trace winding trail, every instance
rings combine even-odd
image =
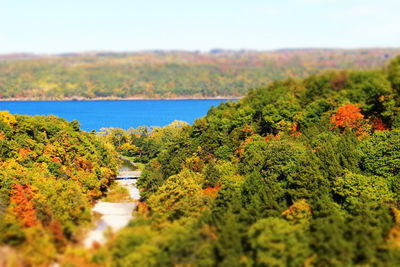
[[[138,200],[140,199],[140,192],[136,185],[136,179],[127,179],[123,180],[116,180],[115,182],[128,189],[130,197],[134,200],[131,202],[118,202],[114,203],[110,202],[100,201],[93,207],[92,211],[99,213],[101,216],[97,222],[96,226],[93,230],[89,231],[86,237],[83,242],[84,248],[91,248],[94,243],[100,244],[104,244],[106,242],[106,238],[104,235],[106,229],[111,229],[114,233],[127,225],[132,218],[132,214],[133,210],[137,207]],[[129,166],[129,164],[125,164],[120,168],[120,172],[133,170],[133,166]]]

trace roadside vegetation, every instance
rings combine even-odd
[[[91,224],[91,204],[102,196],[115,177],[119,161],[113,146],[88,133],[80,131],[79,124],[75,121],[69,122],[53,116],[35,116],[13,115],[5,111],[0,111],[0,266],[46,266],[52,262],[70,246],[76,245],[82,239],[81,230]]]

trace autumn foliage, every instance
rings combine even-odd
[[[221,187],[222,186],[218,185],[214,187],[207,187],[201,191],[202,194],[213,197],[216,197],[218,193],[218,191]]]
[[[19,154],[21,157],[22,158],[26,158],[32,151],[31,149],[25,148],[20,148],[19,150]]]
[[[330,121],[337,127],[344,128],[356,128],[360,126],[361,126],[364,115],[361,114],[361,109],[355,105],[351,104],[346,104],[348,105],[341,106],[333,116],[332,116]]]
[[[39,224],[36,214],[36,212],[33,201],[33,193],[29,185],[21,185],[17,183],[13,187],[11,194],[10,200],[14,205],[13,210],[20,221],[24,227],[31,227]]]
[[[298,123],[294,122],[291,126],[290,135],[293,136],[300,136],[301,134],[302,133],[298,131]]]
[[[248,96],[236,102],[227,102],[209,110],[208,114],[182,130],[179,135],[171,136],[159,146],[153,146],[160,151],[149,154],[149,162],[138,181],[147,209],[140,205],[133,221],[108,244],[102,257],[111,260],[115,266],[348,266],[400,266],[400,213],[397,209],[400,204],[400,96],[388,79],[386,70],[365,72],[361,71],[331,72],[313,75],[305,80],[276,81],[268,86],[251,91]],[[144,134],[140,143],[131,138],[131,142],[145,152],[151,139]],[[107,259],[99,262],[107,267]],[[118,147],[122,142],[112,142]]]
[[[98,138],[77,129],[76,125],[54,116],[37,116],[13,115],[6,111],[0,111],[0,247],[12,247],[20,257],[24,265],[5,265],[9,266],[46,266],[50,263],[55,261],[55,255],[64,251],[67,246],[81,238],[78,234],[82,227],[90,222],[91,218],[90,209],[92,201],[100,196],[109,185],[116,172],[118,161],[116,152],[112,147]]]
[[[376,118],[372,121],[372,128],[377,131],[382,131],[387,130],[387,127],[383,122],[381,118],[378,117]]]

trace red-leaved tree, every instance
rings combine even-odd
[[[36,211],[32,200],[33,198],[33,193],[29,185],[23,186],[19,184],[14,184],[13,189],[11,192],[10,202],[14,204],[14,211],[17,217],[21,222],[24,227],[31,227],[40,223],[36,215]]]
[[[361,109],[355,105],[351,104],[347,104],[339,108],[336,113],[332,116],[330,120],[336,127],[345,128],[356,128],[361,126],[363,122],[364,115],[361,114]]]

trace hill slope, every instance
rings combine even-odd
[[[59,99],[134,98],[215,97],[236,97],[245,95],[249,89],[267,85],[269,82],[289,77],[303,77],[327,69],[370,69],[384,66],[388,59],[400,53],[400,49],[374,49],[352,50],[311,49],[309,50],[283,50],[268,52],[244,51],[213,51],[209,53],[185,52],[176,51],[172,52],[112,53],[70,54],[55,56],[38,56],[26,54],[14,55],[3,55],[0,59],[0,99]]]
[[[91,203],[102,195],[116,175],[118,158],[111,146],[104,143],[88,133],[79,131],[79,124],[75,121],[71,122],[52,116],[36,116],[12,115],[5,111],[0,111],[0,266],[46,266],[56,260],[58,254],[64,252],[67,246],[80,240],[83,226],[88,226],[91,221]]]
[[[142,129],[134,131],[109,135],[112,141],[120,140],[118,149],[142,161],[152,157],[139,181],[144,197],[135,220],[109,244],[108,249],[98,251],[93,259],[102,259],[118,266],[355,266],[363,265],[399,266],[400,197],[400,56],[386,70],[329,72],[299,80],[287,80],[275,82],[269,86],[252,91],[237,103],[228,102],[210,110],[206,116],[197,120],[192,126],[167,127],[150,133]]]

